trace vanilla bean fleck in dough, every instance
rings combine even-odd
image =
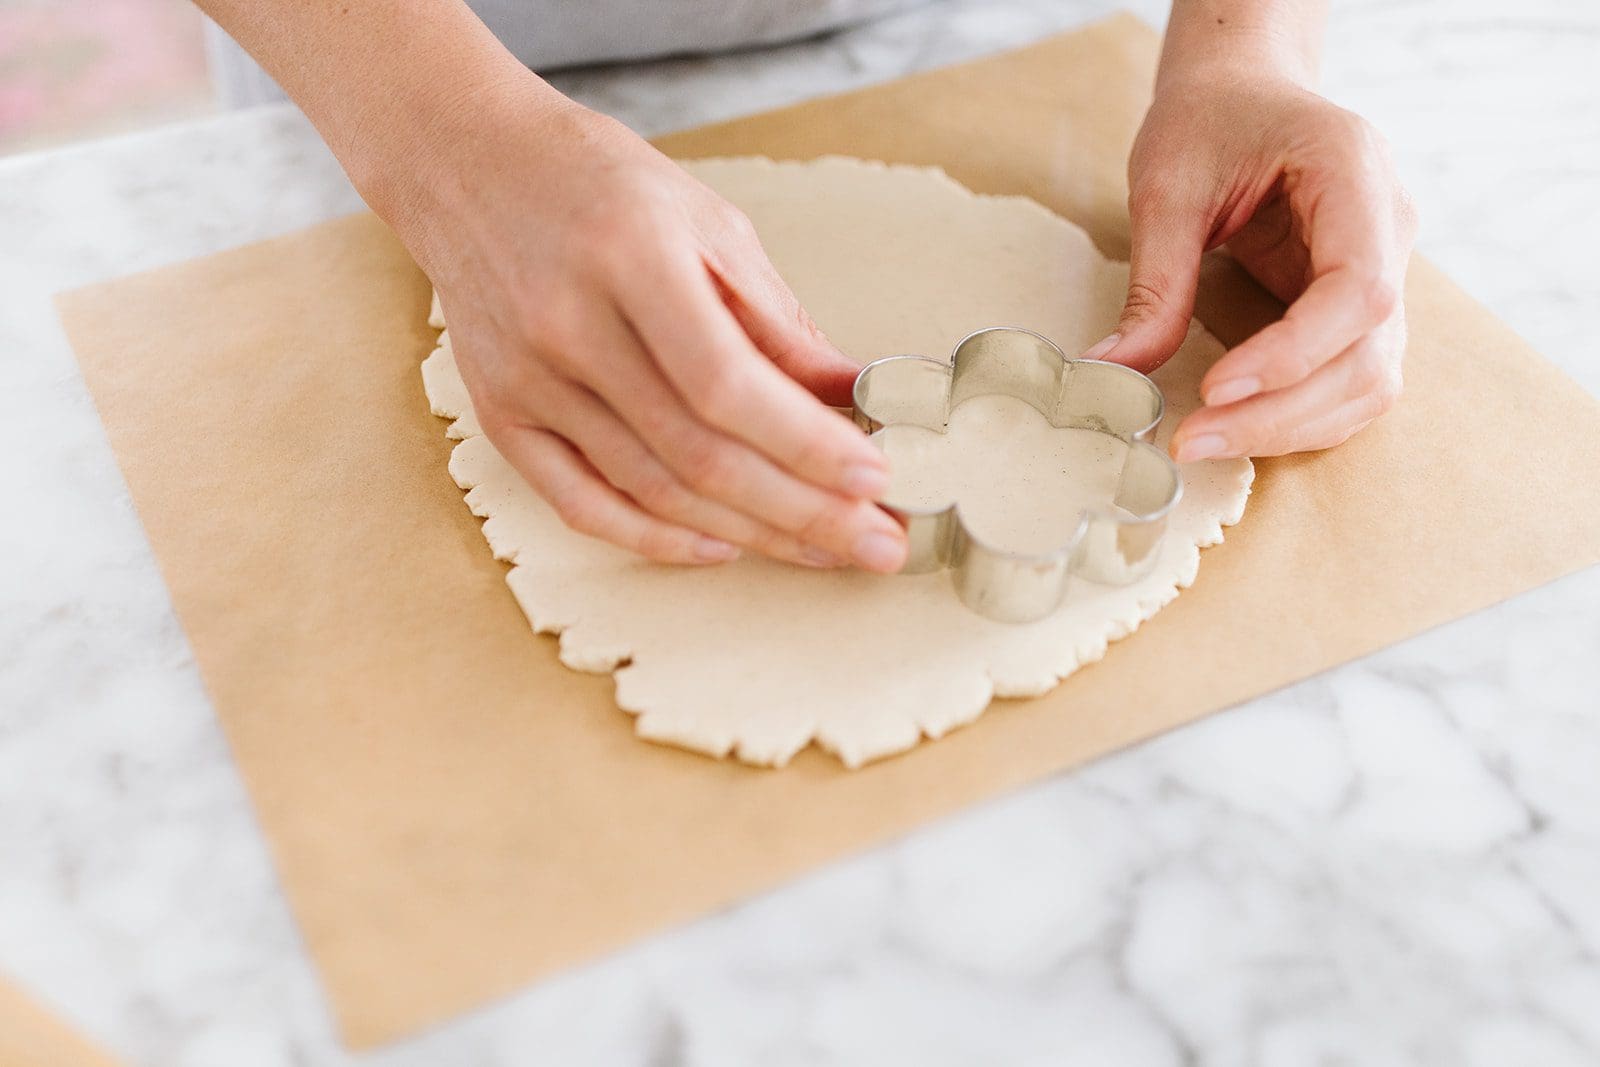
[[[1193,581],[1202,548],[1242,517],[1254,471],[1247,459],[1184,464],[1185,486],[1153,573],[1124,588],[1075,582],[1063,607],[1044,621],[1018,626],[985,619],[960,604],[945,573],[885,577],[852,570],[816,571],[751,557],[711,568],[660,566],[569,530],[481,435],[445,333],[422,367],[433,412],[453,420],[447,433],[460,440],[448,464],[496,557],[512,564],[507,582],[536,631],[560,634],[561,661],[575,670],[615,673],[617,699],[645,738],[760,764],[781,765],[813,740],[851,766],[902,751],[979,717],[994,697],[1042,694],[1139,626]],[[685,168],[749,214],[772,261],[831,339],[860,362],[898,352],[947,357],[955,342],[976,328],[1005,324],[1035,329],[1073,355],[1112,330],[1127,284],[1127,265],[1102,258],[1082,230],[1026,198],[976,196],[936,169],[885,165],[835,157],[799,164],[735,158],[692,162]],[[1054,430],[1020,401],[978,397],[955,410],[948,438],[913,428],[893,428],[886,445],[896,470],[892,495],[959,491],[966,517],[985,537],[1028,551],[1056,543],[1059,524],[1110,495],[1114,443],[1087,431]],[[1156,374],[1169,408],[1156,443],[1164,446],[1178,420],[1198,405],[1198,382],[1223,348],[1194,323],[1180,352]],[[1029,505],[1030,486],[1049,487],[1041,506]],[[444,323],[436,302],[430,322]]]

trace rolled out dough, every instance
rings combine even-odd
[[[993,698],[1039,695],[1103,655],[1108,643],[1129,634],[1192,582],[1202,547],[1216,543],[1243,514],[1254,471],[1247,459],[1186,464],[1184,498],[1173,514],[1155,572],[1125,588],[1076,582],[1061,610],[1036,624],[1014,625],[984,619],[959,603],[946,574],[883,577],[855,571],[818,571],[752,558],[710,568],[658,566],[567,529],[481,435],[445,332],[422,370],[433,412],[453,420],[447,433],[460,440],[448,464],[496,557],[512,564],[507,583],[536,631],[560,634],[561,661],[576,670],[614,673],[617,703],[635,715],[638,735],[712,755],[780,766],[813,740],[851,767],[907,749],[980,717]],[[889,166],[839,157],[791,164],[751,158],[692,161],[685,168],[749,214],[773,262],[832,341],[861,362],[900,351],[945,356],[960,337],[985,325],[1022,325],[1048,336],[1070,354],[1085,350],[1113,327],[1127,283],[1127,265],[1103,258],[1081,230],[1027,198],[975,196],[937,169]],[[1078,497],[1090,500],[1107,470],[1093,462],[1096,435],[1051,437],[999,397],[966,404],[951,449],[968,438],[1037,448],[1031,473],[1059,475],[1069,457],[1088,459]],[[1223,348],[1196,322],[1179,353],[1155,375],[1170,406],[1157,443],[1198,403],[1198,379]],[[941,443],[909,440],[889,445],[901,486],[921,482]],[[1035,538],[1050,515],[1017,508],[1001,493],[988,521]]]

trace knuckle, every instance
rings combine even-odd
[[[1141,219],[1164,214],[1179,204],[1181,199],[1176,186],[1169,182],[1155,178],[1148,178],[1132,185],[1129,192],[1128,205],[1130,216],[1136,219]]]
[[[799,472],[811,472],[826,471],[835,465],[833,451],[824,440],[816,435],[806,434],[788,451],[787,464],[792,470]],[[808,476],[815,477],[814,473]]]
[[[1302,342],[1294,344],[1286,354],[1266,366],[1261,377],[1269,383],[1276,383],[1281,387],[1302,382],[1318,370],[1319,363],[1313,355],[1310,346]]]
[[[1333,142],[1345,156],[1352,158],[1360,172],[1377,184],[1399,185],[1394,173],[1392,150],[1387,139],[1377,127],[1353,112],[1340,110]]]
[[[1403,375],[1398,364],[1386,364],[1382,365],[1382,373],[1371,391],[1371,395],[1375,398],[1380,414],[1391,410],[1403,394]]]
[[[1319,108],[1319,120],[1307,128],[1311,138],[1308,146],[1315,156],[1335,165],[1339,171],[1375,175],[1387,174],[1391,169],[1389,148],[1381,133],[1361,116],[1346,109],[1335,107]]]
[[[1294,442],[1304,434],[1304,427],[1299,419],[1276,413],[1261,414],[1252,413],[1250,418],[1232,424],[1227,428],[1226,437],[1243,454],[1253,456],[1279,455],[1295,450]]]
[[[727,201],[720,201],[714,210],[720,226],[727,235],[740,241],[749,242],[758,240],[756,227],[746,213]]]
[[[641,258],[670,245],[677,215],[673,205],[651,189],[635,191],[625,199],[609,199],[593,207],[589,216],[573,235],[572,257],[591,274],[605,280],[636,274]]]
[[[657,526],[653,526],[641,532],[636,542],[628,547],[639,554],[653,561],[667,563],[680,561],[683,557],[682,538],[673,529]]]
[[[839,508],[830,503],[823,503],[816,507],[801,523],[794,532],[802,543],[826,547],[837,544],[841,538],[841,533],[846,524],[846,517]]]
[[[647,233],[661,230],[683,218],[683,202],[675,191],[655,181],[632,182],[614,206],[612,213],[630,230]]]
[[[1404,186],[1396,186],[1396,213],[1400,234],[1408,246],[1413,242],[1419,230],[1420,222],[1419,214],[1415,199]]]
[[[1124,322],[1134,322],[1161,319],[1170,312],[1170,301],[1165,294],[1170,288],[1164,279],[1157,277],[1146,277],[1131,281],[1126,295],[1122,317]]]
[[[1401,298],[1398,286],[1387,278],[1379,277],[1370,277],[1362,283],[1361,296],[1366,317],[1372,323],[1381,323],[1390,318],[1400,308]]]
[[[590,536],[601,536],[606,533],[600,514],[589,494],[576,482],[565,481],[549,488],[546,493],[546,499],[563,523],[575,532]]]
[[[504,409],[507,417],[520,423],[527,424],[540,408],[547,411],[554,378],[544,364],[552,359],[553,350],[545,346],[540,346],[508,365],[494,383],[495,406]]]
[[[826,342],[826,338],[821,329],[806,309],[786,288],[784,294],[792,318],[801,336],[811,342],[822,343]]]
[[[694,410],[710,423],[720,427],[726,427],[737,424],[749,403],[747,386],[743,376],[727,368],[710,370],[694,392],[693,403]]]
[[[792,536],[765,526],[761,526],[747,538],[747,547],[766,557],[782,560],[799,560],[803,555],[804,550],[801,542]]]
[[[511,435],[526,425],[526,419],[508,406],[504,400],[504,390],[497,390],[474,403],[478,424],[490,442],[504,453]]]
[[[629,495],[646,511],[665,517],[677,516],[685,512],[688,502],[688,493],[678,481],[663,471],[637,478],[627,489]]]
[[[1327,112],[1323,129],[1325,137],[1340,147],[1364,152],[1381,146],[1381,139],[1374,128],[1355,112],[1341,108],[1335,108]]]
[[[709,437],[690,446],[685,456],[683,473],[689,485],[701,495],[718,498],[728,497],[736,488],[738,476],[737,450],[729,444]]]
[[[688,417],[679,407],[665,402],[654,402],[654,397],[635,402],[628,414],[638,434],[653,453],[659,456],[671,449],[684,435]]]
[[[1349,383],[1351,391],[1354,395],[1362,397],[1376,397],[1385,390],[1388,376],[1387,368],[1381,358],[1372,353],[1358,355],[1352,363]]]
[[[1386,173],[1393,170],[1392,149],[1386,136],[1375,125],[1357,116],[1355,126],[1365,150],[1378,166]]]
[[[566,367],[583,346],[586,301],[577,289],[562,287],[540,291],[525,302],[520,325],[531,349],[558,367]]]
[[[640,236],[630,230],[624,229],[615,221],[595,232],[594,237],[573,254],[575,261],[580,264],[585,274],[599,283],[608,285],[624,277],[635,268],[639,257]]]
[[[1130,309],[1159,309],[1165,302],[1162,287],[1157,280],[1131,280],[1125,302]]]

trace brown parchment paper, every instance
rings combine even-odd
[[[0,1067],[118,1067],[109,1056],[80,1036],[31,997],[0,976]]]
[[[611,699],[611,681],[562,669],[552,640],[532,636],[446,469],[450,445],[424,399],[417,366],[430,349],[426,282],[380,223],[362,215],[207,259],[69,294],[61,304],[69,332],[347,1041],[360,1047],[392,1038],[962,807],[1312,674],[1600,559],[1600,411],[1593,400],[1423,261],[1411,272],[1408,395],[1394,412],[1338,451],[1263,463],[1246,519],[1204,557],[1196,585],[1107,657],[1039,700],[1003,703],[970,729],[854,773],[812,749],[782,771],[757,770],[640,742]],[[943,166],[976,191],[1028,194],[1084,226],[1111,255],[1127,254],[1123,164],[1153,70],[1155,34],[1122,17],[1016,53],[662,140],[679,156],[758,153],[797,158],[828,152]],[[1219,262],[1207,271],[1201,316],[1223,339],[1236,342],[1278,310],[1243,274]]]

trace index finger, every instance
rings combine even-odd
[[[1312,281],[1278,321],[1270,324],[1223,356],[1207,373],[1200,388],[1207,404],[1226,404],[1300,382],[1393,315],[1399,303],[1405,260],[1398,252],[1390,198],[1354,180],[1325,189],[1305,216]]]
[[[856,497],[873,498],[888,489],[888,460],[850,423],[833,412],[782,371],[755,346],[721,298],[699,253],[692,250],[660,257],[648,284],[628,286],[617,294],[618,305],[655,361],[691,410],[707,424],[739,440],[805,480]]]

